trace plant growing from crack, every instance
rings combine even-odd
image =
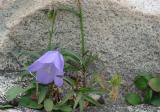
[[[100,77],[98,74],[95,78],[95,82],[100,85],[99,88],[97,88],[87,83],[91,82],[87,80],[87,77],[90,76],[89,69],[90,65],[94,63],[98,56],[93,55],[90,51],[86,49],[85,42],[85,36],[84,25],[82,5],[80,0],[77,0],[78,11],[73,10],[69,8],[60,8],[48,11],[48,16],[51,23],[51,28],[49,32],[48,44],[46,50],[38,52],[37,53],[33,52],[23,51],[20,55],[24,54],[28,54],[33,57],[32,61],[25,63],[22,69],[25,70],[22,74],[21,80],[25,79],[25,77],[29,75],[31,78],[27,80],[30,84],[24,88],[25,87],[17,86],[12,88],[7,91],[6,96],[8,102],[7,105],[1,105],[0,108],[9,108],[14,106],[15,104],[19,106],[31,108],[36,109],[44,109],[48,112],[53,111],[61,112],[65,112],[78,111],[83,112],[84,108],[91,105],[101,105],[92,95],[96,94],[97,95],[103,95],[106,91],[105,87],[102,83],[103,79],[100,79]],[[79,18],[80,32],[80,53],[72,52],[67,49],[63,48],[57,48],[57,46],[53,45],[52,41],[55,31],[55,27],[56,17],[60,11],[67,11],[73,14]],[[114,75],[116,76],[111,79],[110,83],[112,86],[111,90],[114,101],[117,97],[117,94],[120,86],[121,80],[119,75]],[[116,91],[116,96],[112,93]],[[70,75],[65,75],[68,73]],[[65,87],[62,86],[67,86]]]
[[[138,90],[140,90],[139,94],[134,92],[128,92],[128,93],[125,98],[127,103],[131,105],[146,104],[157,106],[160,106],[160,77],[155,75],[156,74],[153,74],[145,72],[142,72],[138,74],[135,78],[133,84]]]

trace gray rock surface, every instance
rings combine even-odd
[[[97,53],[101,61],[105,63],[106,67],[106,72],[110,74],[114,73],[116,71],[122,73],[123,77],[125,83],[130,83],[131,79],[134,77],[136,72],[141,71],[147,71],[156,73],[160,73],[160,21],[159,6],[159,2],[157,2],[156,9],[150,11],[146,11],[145,8],[140,8],[135,4],[131,5],[127,5],[127,1],[132,1],[130,0],[85,0],[83,3],[83,8],[87,47],[95,53]],[[74,0],[28,0],[0,0],[0,95],[4,100],[3,96],[6,89],[14,85],[14,80],[17,79],[17,75],[13,75],[15,70],[19,70],[20,66],[17,59],[14,55],[14,52],[21,50],[26,50],[35,51],[44,49],[46,47],[48,39],[48,28],[50,27],[50,23],[47,19],[47,16],[45,12],[46,9],[57,8],[67,6],[77,10],[76,3]],[[53,42],[63,47],[68,48],[72,50],[79,50],[79,37],[80,33],[79,28],[79,19],[72,14],[64,11],[59,13],[58,14],[56,24],[56,33]],[[144,106],[143,104],[142,106],[132,107],[127,107],[123,108],[116,106],[105,106],[102,108],[94,109],[90,109],[90,112],[113,112],[122,112],[159,112],[160,110],[159,108]],[[27,58],[20,58],[19,60],[23,61]],[[9,110],[6,112],[14,112],[13,110]],[[28,112],[20,109],[19,111]],[[6,72],[4,75],[4,70]],[[136,1],[138,0],[131,0]]]
[[[151,107],[147,105],[132,106],[128,106],[126,107],[125,105],[125,107],[117,105],[114,105],[110,106],[104,106],[101,108],[90,108],[89,111],[86,112],[160,112],[160,108],[155,107]]]
[[[160,43],[159,45],[160,37],[160,15],[148,15],[145,13],[128,8],[118,3],[107,0],[97,1],[89,1],[83,2],[83,6],[85,29],[86,33],[87,47],[95,53],[98,53],[100,59],[107,65],[106,69],[109,73],[113,73],[115,70],[121,73],[126,76],[131,77],[136,72],[141,70],[143,71],[160,72]],[[41,0],[17,0],[10,2],[0,10],[0,18],[1,22],[0,29],[0,50],[1,54],[0,63],[0,69],[18,69],[19,66],[12,56],[8,52],[13,52],[14,49],[23,49],[36,51],[45,48],[47,43],[47,39],[48,29],[50,25],[44,10],[50,8],[54,8],[67,6],[73,7],[76,11],[76,5],[75,1],[69,0],[68,1],[62,0],[63,1],[56,0],[51,2],[50,0],[45,1]],[[56,27],[56,32],[54,40],[54,43],[59,44],[60,46],[69,48],[75,50],[79,49],[79,24],[78,18],[71,14],[64,11],[59,13],[57,18]]]
[[[131,106],[127,106],[123,107],[119,105],[105,106],[107,105],[100,107],[96,108],[98,107],[92,107],[85,110],[85,112],[160,112],[160,108],[148,106],[148,105]],[[0,112],[39,112],[39,111],[27,109],[22,109],[16,108],[18,109],[10,109],[3,111],[5,110],[1,111],[0,109]]]

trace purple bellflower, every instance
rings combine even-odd
[[[28,67],[28,71],[31,73],[36,73],[36,79],[38,83],[43,84],[48,84],[54,82],[55,85],[59,87],[61,87],[63,85],[64,67],[64,59],[61,53],[57,50],[55,51],[49,51],[47,52],[33,63]]]

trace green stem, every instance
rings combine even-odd
[[[36,97],[38,97],[39,91],[39,86],[37,81],[36,83]]]
[[[79,0],[77,0],[78,2],[79,14],[80,24],[81,38],[80,45],[81,43],[81,52],[82,60],[84,60],[85,50],[85,36],[84,29],[83,16],[82,8],[81,1]],[[82,68],[83,82],[83,86],[86,87],[86,72],[85,67],[82,63]]]
[[[82,59],[84,57],[85,49],[85,38],[84,40],[85,36],[84,29],[83,19],[82,6],[80,0],[78,0],[79,16],[80,21],[80,25],[81,37],[81,42],[80,40],[81,45],[81,49]]]
[[[52,24],[50,32],[49,30],[49,35],[48,46],[48,50],[52,50],[52,39],[54,32],[54,26],[56,18],[56,13],[58,12],[54,11],[52,19]]]
[[[54,85],[52,84],[50,84],[49,87],[49,97],[52,98],[53,96],[54,89]]]
[[[86,77],[86,73],[84,69],[83,73],[82,73],[84,78],[83,79],[83,87],[86,87],[87,83]]]

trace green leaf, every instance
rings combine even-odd
[[[62,53],[64,57],[68,56],[73,58],[73,59],[77,61],[81,61],[80,55],[77,54],[77,53],[64,49],[62,49]]]
[[[95,89],[87,87],[83,88],[82,86],[79,90],[79,92],[86,94],[91,94],[89,93],[98,94],[104,94],[106,92],[103,90],[99,89]]]
[[[151,89],[149,89],[145,91],[144,100],[144,102],[149,104],[150,103],[152,98],[153,92]]]
[[[127,93],[125,100],[126,98],[127,103],[133,105],[137,105],[141,103],[141,99],[140,96],[134,93],[129,93],[128,95]]]
[[[62,105],[64,106],[60,106],[59,110],[61,110],[63,112],[72,112],[72,108],[68,105]]]
[[[34,88],[35,88],[35,85],[33,81],[32,83],[23,89],[24,91],[22,92],[25,92]]]
[[[48,91],[48,88],[45,86],[39,86],[39,90],[38,99],[38,104],[41,104],[44,100]]]
[[[19,80],[22,81],[24,81],[22,80],[30,74],[25,70],[26,71],[22,71],[20,74],[20,76]]]
[[[79,104],[80,112],[83,112],[84,108],[84,99],[82,97],[79,102]]]
[[[4,109],[13,108],[13,106],[11,105],[0,105],[0,109]]]
[[[64,77],[64,81],[66,81],[70,86],[74,87],[76,84],[76,82],[72,79],[69,77]]]
[[[10,88],[6,93],[6,98],[9,102],[10,101],[16,98],[17,96],[22,94],[23,92],[24,94],[24,89],[19,86],[17,86]]]
[[[101,88],[106,89],[104,78],[99,74],[95,74],[94,77],[95,82],[99,84]]]
[[[93,63],[97,58],[97,56],[92,54],[93,53],[89,52],[90,54],[85,56],[85,58],[83,62],[85,64],[83,65],[87,67],[92,64],[93,64]]]
[[[72,70],[77,71],[81,69],[81,64],[70,57],[66,56],[68,57],[64,57],[65,59],[65,70],[70,71],[70,69],[74,69]]]
[[[154,91],[159,92],[160,92],[160,78],[153,78],[149,81],[149,85]]]
[[[134,83],[137,88],[143,90],[147,88],[148,84],[148,81],[144,78],[146,77],[141,76],[137,76],[135,79]]]
[[[51,20],[55,19],[56,13],[56,11],[52,10],[48,12],[48,16],[49,20]]]
[[[21,106],[34,109],[40,109],[44,106],[40,104],[39,104],[35,101],[33,101],[30,97],[26,96],[25,96],[21,98],[19,102],[19,106]]]
[[[153,76],[148,74],[149,75],[142,76],[148,81],[153,78]]]
[[[142,76],[148,81],[152,78],[153,78],[152,74],[147,72],[141,72],[137,74],[139,75],[137,76]]]
[[[155,106],[160,106],[160,97],[156,98],[155,98],[151,100],[151,104]]]
[[[44,102],[44,107],[47,112],[51,112],[53,109],[54,105],[52,100],[50,99],[46,99]]]
[[[99,106],[100,104],[95,100],[91,97],[87,95],[85,95],[84,98],[85,100],[95,105]]]
[[[26,92],[31,89],[35,88],[34,84],[30,84],[28,87],[24,88],[20,87],[21,86],[16,86],[9,89],[6,93],[6,98],[9,102],[10,101],[16,98],[17,96],[22,94]]]
[[[78,67],[73,66],[67,63],[65,63],[64,71],[65,69],[66,73],[68,70],[68,72],[73,71],[80,71],[80,68]]]
[[[61,101],[58,105],[64,105],[69,99],[73,97],[74,93],[73,91],[69,91]]]
[[[75,110],[79,102],[82,97],[82,95],[83,94],[79,93],[76,98],[75,100],[73,109]]]
[[[74,64],[78,66],[80,63],[79,62],[81,61],[74,59],[76,58],[74,58],[70,56],[64,56],[65,62],[69,62],[70,61]]]
[[[114,75],[113,73],[112,80],[111,78],[110,82],[113,88],[114,87],[120,87],[122,80],[122,78],[120,74],[119,73],[115,73]]]

